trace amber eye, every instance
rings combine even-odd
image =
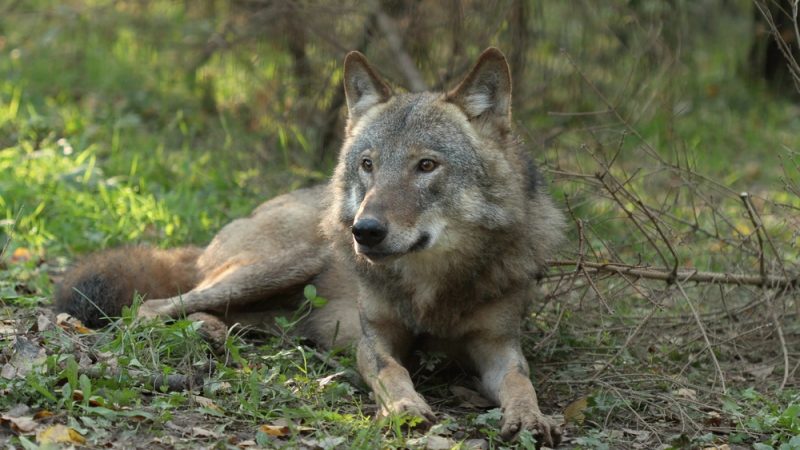
[[[423,159],[419,162],[418,166],[418,169],[423,172],[430,172],[434,170],[437,166],[437,164],[435,161],[428,159]]]
[[[362,169],[366,172],[371,172],[373,168],[373,164],[372,160],[368,158],[364,158],[363,160],[362,158],[361,165]]]

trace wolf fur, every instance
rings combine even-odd
[[[474,68],[456,88],[446,93],[395,93],[359,52],[349,53],[344,62],[344,83],[349,116],[338,165],[329,185],[296,191],[265,202],[250,215],[226,225],[205,249],[158,250],[142,247],[113,250],[89,257],[67,274],[57,290],[55,306],[96,327],[131,301],[135,292],[147,296],[138,313],[143,316],[175,317],[183,314],[204,313],[203,319],[268,328],[276,316],[290,312],[299,304],[304,286],[312,283],[329,303],[311,312],[299,325],[299,332],[323,347],[357,344],[358,369],[375,394],[381,414],[408,413],[432,422],[436,415],[414,387],[404,362],[416,345],[445,352],[479,374],[484,393],[503,408],[502,436],[511,439],[521,430],[531,430],[550,446],[559,443],[561,428],[540,411],[520,342],[521,327],[547,258],[561,242],[562,216],[552,203],[531,160],[512,130],[510,73],[502,52],[490,47],[479,58]]]

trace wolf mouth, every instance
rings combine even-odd
[[[365,248],[359,244],[357,252],[358,253],[373,262],[384,261],[393,258],[398,258],[404,255],[426,249],[429,245],[431,238],[428,233],[422,233],[422,234],[415,243],[410,246],[407,250],[398,252],[374,250]]]

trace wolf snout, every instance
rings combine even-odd
[[[373,218],[364,218],[356,221],[352,228],[352,231],[354,238],[358,244],[368,247],[373,247],[379,244],[384,240],[388,233],[388,228],[381,222]]]

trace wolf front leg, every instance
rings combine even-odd
[[[362,316],[362,337],[358,345],[357,360],[359,371],[372,390],[380,408],[378,415],[386,417],[391,414],[405,414],[423,419],[426,424],[435,421],[435,414],[419,393],[416,392],[408,371],[400,362],[402,358],[408,352],[413,336],[400,325],[389,322],[378,322],[367,320]]]
[[[513,440],[521,430],[530,430],[535,436],[539,445],[544,444],[554,448],[561,440],[562,432],[558,423],[540,411],[535,391],[529,376],[529,368],[520,346],[519,339],[515,336],[501,336],[493,338],[482,336],[467,345],[472,359],[477,367],[485,393],[502,408],[503,416],[501,427],[501,437],[506,440]]]

